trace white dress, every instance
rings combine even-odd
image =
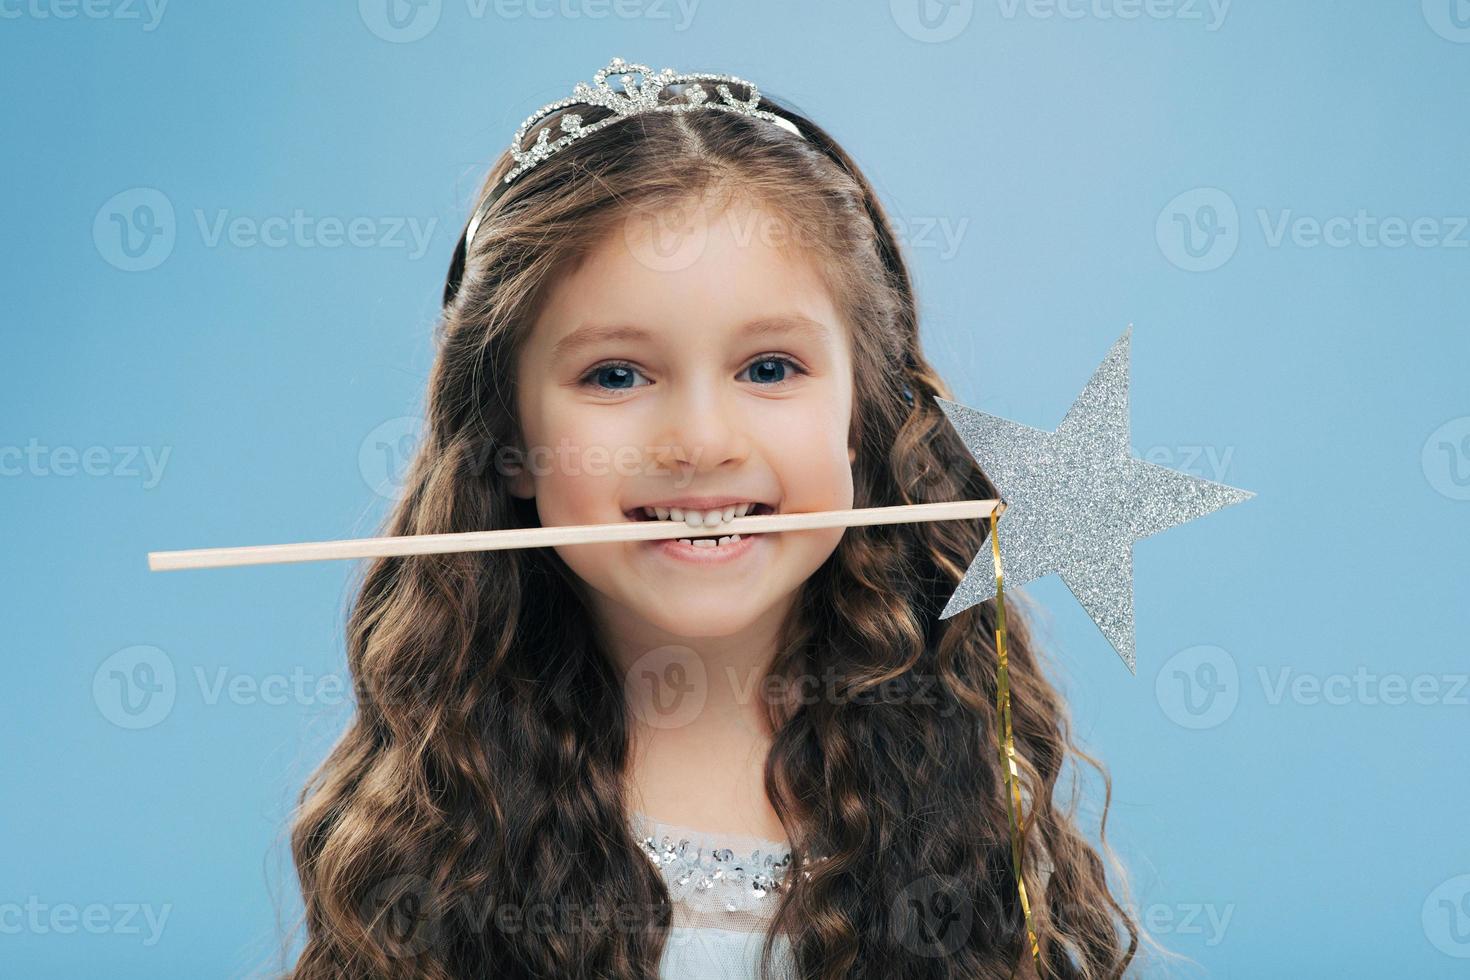
[[[780,895],[772,887],[785,879],[791,850],[785,842],[738,834],[708,832],[658,821],[636,810],[629,819],[636,838],[665,879],[672,901],[671,925],[660,964],[660,980],[756,980],[765,931]],[[789,942],[784,934],[777,937],[773,951],[773,978],[795,977]]]

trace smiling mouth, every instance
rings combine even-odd
[[[673,539],[682,544],[700,548],[714,548],[739,542],[742,536],[738,534],[720,534],[720,528],[737,517],[768,515],[776,512],[773,506],[759,502],[740,502],[714,508],[692,508],[657,506],[639,507],[625,513],[633,521],[667,521],[687,524],[692,532],[689,536]]]

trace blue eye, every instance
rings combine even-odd
[[[605,389],[620,390],[640,386],[637,380],[642,375],[630,365],[613,363],[599,366],[591,371],[584,380]]]
[[[801,370],[794,361],[786,357],[763,357],[750,365],[751,381],[756,381],[756,373],[758,369],[764,375],[774,366],[778,367],[784,364],[797,372]],[[786,373],[783,369],[778,372],[781,378],[767,378],[766,383],[780,383],[786,379]]]
[[[581,380],[582,385],[604,391],[625,391],[630,388],[642,388],[631,381],[635,375],[641,375],[638,369],[625,361],[608,361],[592,368]],[[787,367],[800,375],[806,374],[794,360],[774,354],[765,354],[750,363],[751,380],[768,389],[790,379],[785,377]]]

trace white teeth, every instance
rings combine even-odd
[[[759,505],[748,501],[743,504],[729,504],[719,510],[687,510],[681,507],[643,507],[642,514],[650,520],[667,520],[691,527],[718,527],[754,512]],[[701,548],[717,547],[715,538],[676,538],[676,541],[691,542]],[[717,539],[720,545],[730,541],[739,541],[739,534]],[[706,540],[709,544],[697,544]]]
[[[708,511],[687,509],[679,507],[665,507],[661,506],[643,507],[642,512],[650,519],[671,520],[677,523],[684,523],[693,528],[714,527],[753,513],[758,504],[753,503],[744,503]]]
[[[722,546],[739,542],[742,537],[738,534],[718,537],[680,538],[676,539],[678,543],[702,549]]]

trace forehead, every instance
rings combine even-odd
[[[818,253],[806,246],[783,218],[757,204],[739,199],[721,207],[692,201],[657,211],[632,211],[616,223],[601,243],[549,287],[530,343],[544,349],[565,348],[569,336],[588,323],[635,324],[649,333],[713,339],[748,331],[752,324],[800,327],[800,320],[826,329],[834,341],[847,334],[823,275]]]

